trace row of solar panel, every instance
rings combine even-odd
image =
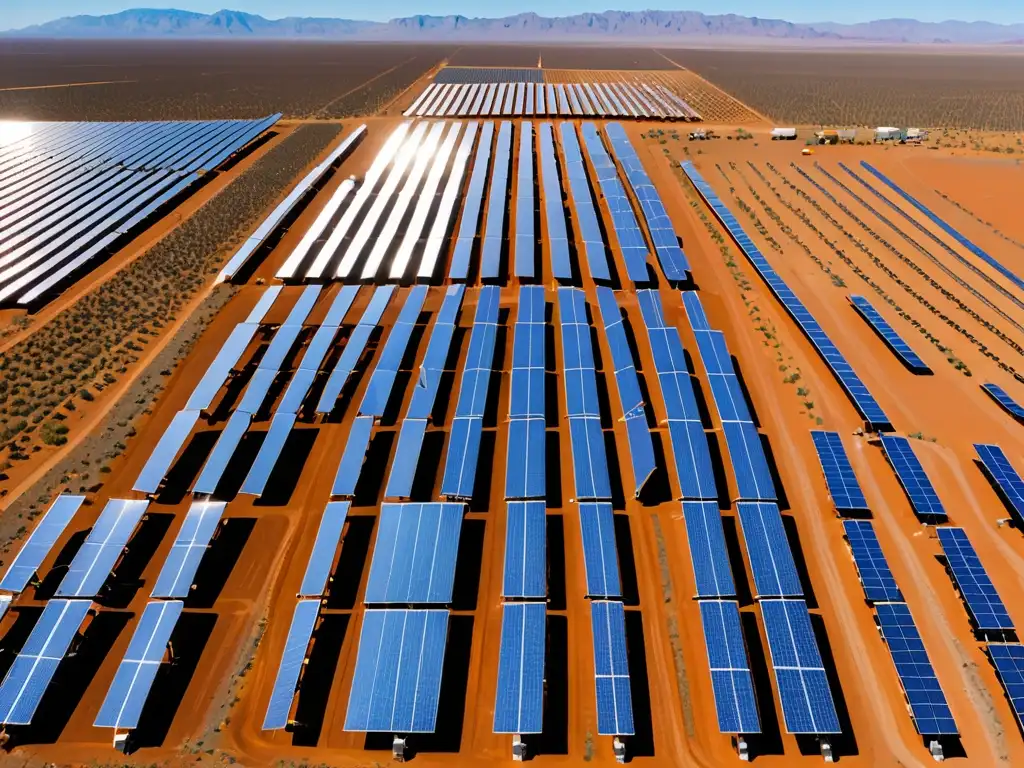
[[[879,404],[816,320],[774,269],[744,230],[736,218],[690,161],[683,161],[680,166],[706,203],[729,233],[778,299],[805,333],[836,377],[868,425],[874,430],[891,430],[891,423]]]
[[[547,116],[630,117],[637,119],[667,119],[700,120],[701,116],[676,94],[664,86],[623,82],[582,84],[553,84],[514,82],[502,83],[435,83],[430,84],[404,113],[406,117],[507,116]]]
[[[275,123],[280,114],[262,120],[207,123],[100,123],[88,128],[51,128],[9,147],[0,160],[0,294],[0,303],[34,304],[199,179],[202,173],[214,169]]]

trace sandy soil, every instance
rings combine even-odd
[[[966,206],[984,189],[999,190],[1011,176],[979,172],[975,188],[943,175],[944,153],[846,147],[802,159],[798,144],[724,140],[699,144],[641,139],[651,125],[627,126],[681,237],[711,323],[725,332],[784,487],[783,509],[845,729],[835,746],[843,762],[855,766],[925,766],[933,763],[908,716],[889,654],[878,635],[825,487],[808,431],[818,426],[840,432],[868,498],[882,546],[910,606],[962,732],[962,749],[972,766],[1024,763],[1024,748],[1008,704],[941,562],[934,531],[918,521],[873,439],[854,434],[861,420],[833,377],[736,248],[730,250],[750,285],[738,282],[698,215],[708,212],[669,161],[689,155],[850,361],[902,433],[923,432],[914,445],[956,525],[964,526],[1015,619],[1024,622],[1024,612],[1011,598],[1024,583],[1024,543],[1018,530],[998,523],[1008,513],[974,462],[973,442],[996,442],[1024,470],[1024,435],[979,389],[981,381],[996,381],[1024,401],[1024,387],[909,292],[914,292],[1021,370],[1020,355],[864,232],[860,225],[789,167],[793,160],[900,251],[924,267],[925,257],[823,177],[813,160],[837,174],[836,163],[867,159],[954,220],[977,243],[1009,259],[1008,244],[928,190],[960,190]],[[411,376],[399,376],[397,400],[377,427],[297,701],[294,732],[263,733],[260,729],[301,580],[345,440],[381,345],[377,340],[364,357],[338,421],[302,418],[272,479],[272,498],[234,497],[190,599],[175,647],[180,663],[158,679],[146,740],[131,763],[213,763],[228,755],[247,767],[305,761],[341,766],[387,764],[389,741],[342,731],[354,666],[377,512],[398,423],[412,395]],[[644,504],[620,496],[615,503],[638,734],[628,745],[637,764],[729,766],[737,759],[729,739],[717,730],[687,542],[671,476],[664,494]],[[513,319],[518,285],[513,278],[502,289],[503,333],[499,334],[495,405],[485,422],[482,485],[464,524],[438,734],[420,740],[415,765],[496,765],[510,762],[510,738],[490,733],[501,621],[500,592],[505,528],[503,496]],[[51,737],[15,732],[14,754],[30,763],[111,761],[110,733],[90,726],[189,503],[188,489],[252,372],[250,362],[200,423],[118,572],[115,591],[86,635],[83,653],[67,664],[68,702],[61,708],[48,696]],[[548,387],[558,392],[549,405],[549,500],[549,722],[537,764],[612,763],[611,739],[596,736],[592,648],[563,393],[561,341],[556,329]],[[58,543],[57,554],[92,521],[108,498],[124,496],[163,431],[232,329],[248,312],[326,200],[345,176],[362,174],[397,119],[368,119],[369,135],[210,326],[98,493]],[[760,765],[819,764],[814,747],[783,733],[764,636],[733,509],[723,509],[766,735],[751,741]],[[847,304],[850,292],[865,294],[934,369],[930,378],[911,375]],[[612,475],[631,488],[628,457],[605,335],[597,331],[601,387],[609,393],[603,425],[615,447]],[[438,408],[428,434],[425,495],[435,499],[454,407]],[[1018,319],[1016,307],[937,245],[925,244],[929,252],[1003,311]],[[668,445],[647,335],[637,333],[637,349],[662,445]],[[856,274],[857,267],[970,368],[969,378]],[[230,466],[228,485],[240,483],[268,424],[266,407]],[[676,291],[662,285],[661,298],[688,351],[696,346]],[[465,295],[453,383],[463,370],[477,290]],[[992,324],[999,316],[928,263],[927,272]],[[28,592],[2,622],[9,638],[30,618],[40,595]],[[302,288],[290,285],[266,321],[279,324]],[[425,352],[429,326],[415,336],[407,370],[415,371]],[[557,330],[558,310],[544,242],[540,259]],[[620,296],[634,331],[643,327],[636,301],[626,291]],[[428,295],[423,322],[432,323],[444,292],[438,285]],[[782,252],[774,249],[739,206],[738,197],[748,204]],[[893,274],[888,274],[842,232],[856,233]],[[385,339],[404,298],[405,288],[382,319]],[[790,228],[787,234],[755,199],[748,183]],[[840,287],[797,243],[798,239],[846,284]],[[338,287],[329,287],[310,319],[317,323]],[[701,396],[710,403],[706,374],[693,354]],[[818,203],[820,210],[783,183],[768,163]],[[595,287],[584,266],[580,283],[593,306]],[[259,336],[242,359],[252,361],[270,337]],[[732,478],[717,415],[710,422]],[[62,573],[65,556],[54,554],[43,569]],[[774,327],[779,348],[766,344],[761,325]],[[815,228],[845,252],[846,263],[817,236]],[[886,212],[894,225],[925,242],[907,223]],[[1005,233],[1024,239],[1024,228],[1007,221]],[[351,316],[357,316],[371,293],[364,289]],[[978,261],[936,230],[957,253]],[[798,370],[799,383],[783,381]]]

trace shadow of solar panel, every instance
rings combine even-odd
[[[85,500],[85,496],[62,494],[56,498],[16,555],[0,582],[0,588],[14,593],[19,593],[24,590],[41,566],[43,561]]]
[[[844,520],[844,528],[867,600],[871,602],[903,602],[903,597],[890,570],[871,522],[860,520]]]
[[[716,502],[704,501],[684,501],[682,505],[683,514],[691,560],[697,589],[696,597],[729,597],[735,595],[735,585],[733,580],[720,512]]]
[[[999,488],[1005,500],[1018,520],[1024,520],[1024,481],[1011,464],[1006,455],[1000,447],[995,445],[975,444],[975,448],[986,471]]]
[[[173,543],[151,593],[152,598],[184,598],[188,596],[197,570],[223,514],[226,502],[193,502]]]
[[[598,735],[634,735],[634,723],[626,645],[624,611],[623,602],[592,601],[591,612],[595,665],[595,677],[598,729]]]
[[[455,503],[411,504],[386,504],[382,504],[376,542],[364,599],[368,604],[419,604],[451,602],[455,569],[464,505]]]
[[[1019,420],[1024,421],[1024,407],[1018,403],[1002,388],[998,385],[991,383],[986,383],[982,385],[982,389],[1009,413]]]
[[[916,729],[921,736],[956,735],[958,730],[908,607],[905,603],[882,603],[875,606],[882,635],[888,647],[905,693]]]
[[[805,602],[801,600],[761,600],[761,605],[771,657],[787,732],[794,734],[825,734],[841,732],[828,680],[824,670]]]
[[[1005,690],[1018,724],[1024,725],[1024,646],[1017,644],[988,644],[987,649],[998,676]]]
[[[514,501],[506,503],[506,531],[504,561],[504,572],[502,594],[503,598],[543,599],[546,595],[546,507],[543,501]]]
[[[543,720],[544,676],[546,640],[546,606],[542,603],[503,604],[503,614],[493,728],[494,733],[530,734],[542,732]]]
[[[851,295],[849,299],[852,305],[904,364],[912,371],[916,373],[931,373],[930,369],[924,361],[919,357],[867,299],[861,296]]]
[[[14,660],[0,688],[0,723],[11,725],[27,725],[31,723],[40,702],[92,605],[90,600],[69,600],[51,599],[47,603],[21,651]]]
[[[740,502],[737,507],[747,551],[750,559],[757,597],[801,597],[803,592],[781,516],[775,503],[762,503]]]
[[[344,729],[350,731],[401,733],[430,733],[435,729],[449,615],[447,610],[388,610],[365,610]]]
[[[69,566],[66,574],[54,594],[61,597],[92,597],[99,593],[149,505],[148,501],[112,499],[108,502]]]
[[[938,527],[936,531],[954,581],[966,604],[977,629],[981,631],[1012,631],[1014,626],[1005,606],[973,546],[962,528]]]
[[[297,603],[290,626],[262,728],[264,730],[284,729],[288,724],[293,699],[299,683],[299,677],[305,663],[307,649],[319,614],[320,600],[301,600]]]
[[[945,510],[926,473],[907,438],[888,435],[881,435],[881,445],[886,456],[893,468],[916,514],[925,517],[946,517]]]
[[[183,608],[182,601],[151,602],[146,605],[127,649],[94,722],[94,727],[107,727],[122,730],[136,728],[163,658],[172,633]]]
[[[811,435],[823,471],[830,496],[837,511],[842,512],[864,511],[868,509],[868,505],[841,440],[839,433],[816,430],[812,430]]]
[[[880,430],[891,429],[891,423],[880,406],[812,315],[789,288],[745,232],[739,222],[690,161],[683,161],[680,166],[719,221],[728,231],[771,290],[804,332],[828,365],[864,419],[872,428]]]
[[[761,729],[747,654],[744,642],[737,603],[730,601],[716,601],[701,600],[699,604],[720,733],[759,733]]]

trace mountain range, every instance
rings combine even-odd
[[[943,44],[977,45],[1024,42],[1024,24],[1003,25],[986,22],[923,22],[910,19],[888,19],[855,24],[825,22],[808,24],[730,14],[711,15],[690,11],[659,11],[587,13],[562,17],[546,17],[530,12],[502,18],[471,18],[457,15],[443,16],[420,15],[377,22],[331,18],[290,18],[270,20],[255,14],[227,10],[206,14],[178,10],[134,9],[102,16],[77,15],[1,34],[7,37],[59,38],[63,39],[178,38],[303,39],[336,40],[482,41],[535,42],[575,40],[586,41],[613,38],[621,41],[658,39],[662,41],[716,38],[840,42]]]

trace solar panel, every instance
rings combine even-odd
[[[492,371],[500,298],[500,290],[494,286],[485,286],[479,291],[475,316],[455,413],[456,417],[483,417],[486,404],[488,386]]]
[[[753,423],[748,421],[723,422],[723,431],[737,482],[738,499],[762,501],[775,501],[777,497],[773,480],[759,435]]]
[[[435,729],[449,615],[447,610],[365,610],[344,730],[396,733],[430,733]]]
[[[291,622],[263,724],[262,730],[272,730],[283,729],[288,725],[292,702],[299,683],[299,677],[305,664],[307,651],[320,609],[320,599],[298,601]]]
[[[716,601],[699,600],[706,650],[708,657],[719,729],[723,733],[760,733],[760,725],[754,689],[745,646],[737,603],[730,601]]]
[[[546,507],[543,501],[506,502],[506,530],[502,597],[507,598],[542,599],[546,597],[546,578],[547,572],[546,549]]]
[[[192,502],[155,583],[151,596],[157,598],[184,598],[188,596],[200,563],[225,509],[226,502],[207,502]]]
[[[449,438],[444,473],[441,486],[441,496],[457,499],[471,499],[473,494],[482,430],[482,417],[458,417],[453,420]]]
[[[841,732],[829,684],[818,649],[806,604],[803,600],[761,600],[760,605],[763,614],[769,647],[787,732],[793,734],[825,734]]]
[[[296,420],[296,415],[292,413],[278,413],[273,417],[270,427],[262,444],[255,460],[240,489],[240,493],[261,496],[265,490],[271,474],[279,458]]]
[[[880,603],[875,606],[882,635],[888,647],[905,693],[916,729],[921,736],[957,735],[958,729],[908,607],[905,603]]]
[[[1008,412],[1020,421],[1024,421],[1024,407],[1015,401],[1003,388],[996,384],[992,383],[986,383],[982,385],[982,389],[988,394]]]
[[[546,637],[546,606],[542,603],[512,603],[502,605],[503,612],[497,687],[494,712],[493,731],[497,733],[525,734],[542,732],[543,720],[544,679]]]
[[[592,601],[591,613],[595,663],[595,676],[598,730],[598,735],[634,735],[634,725],[625,632],[624,605],[620,602]]]
[[[866,597],[869,602],[900,602],[904,599],[891,572],[871,522],[864,520],[844,520],[844,528]]]
[[[402,423],[399,433],[397,446],[394,459],[392,463],[385,491],[385,496],[391,498],[410,498],[427,424],[426,419],[405,419]]]
[[[278,298],[283,290],[283,286],[270,286],[263,291],[250,313],[244,322],[246,324],[259,324],[263,322],[267,314]]]
[[[240,410],[236,410],[231,416],[220,435],[202,470],[193,488],[193,493],[211,495],[216,491],[225,470],[239,443],[248,429],[252,418],[252,413]]]
[[[465,290],[464,286],[454,285],[447,288],[441,308],[438,313],[431,332],[423,362],[420,367],[418,378],[406,416],[411,419],[427,419],[433,410],[441,379],[446,367],[457,318]]]
[[[479,229],[485,186],[487,182],[494,128],[494,122],[485,122],[475,156],[469,184],[463,205],[460,226],[453,251],[449,273],[449,278],[455,280],[467,280],[472,252]]]
[[[56,498],[14,558],[0,582],[0,588],[14,593],[20,593],[27,587],[35,574],[41,568],[43,561],[85,500],[85,496],[62,494]]]
[[[750,561],[757,597],[801,597],[803,593],[782,519],[776,503],[763,503],[741,502],[736,505]]]
[[[881,435],[881,445],[885,454],[893,468],[916,514],[925,517],[946,517],[945,510],[922,466],[907,438],[888,435]]]
[[[305,597],[317,597],[326,594],[327,584],[333,567],[335,555],[350,506],[350,501],[329,502],[324,510],[298,595]]]
[[[545,423],[543,419],[532,418],[528,419],[515,419],[509,422],[509,427],[505,495],[505,499],[519,499],[542,498],[546,495],[546,438]]]
[[[683,501],[682,508],[691,560],[696,584],[696,597],[730,597],[736,594],[724,533],[720,510],[716,502],[702,501]]]
[[[200,416],[199,410],[183,410],[177,412],[161,437],[133,485],[132,490],[147,493],[155,493]]]
[[[401,311],[388,336],[366,389],[360,408],[360,414],[379,417],[383,416],[392,392],[393,386],[426,297],[427,285],[417,285],[412,288]]]
[[[728,231],[774,294],[801,328],[830,368],[866,422],[874,429],[891,429],[891,423],[880,406],[843,356],[812,315],[779,275],[745,232],[737,219],[695,168],[691,161],[683,161],[680,166],[715,215]]]
[[[849,299],[852,305],[904,364],[909,369],[915,373],[930,373],[931,371],[927,364],[919,357],[867,299],[861,296],[851,295]]]
[[[377,536],[364,601],[371,604],[451,603],[455,567],[464,506],[458,503],[398,504],[385,503],[381,507]]]
[[[1005,606],[973,546],[963,529],[943,526],[936,531],[953,578],[979,631],[1012,631],[1014,626]]]
[[[373,423],[373,417],[357,417],[352,423],[344,452],[337,471],[332,491],[332,496],[350,496],[354,495],[358,479],[370,440]]]
[[[1006,503],[1019,519],[1024,519],[1024,481],[1012,465],[1004,452],[1000,447],[995,445],[975,444],[975,448],[986,471],[997,485]]]
[[[580,503],[579,512],[587,582],[587,597],[622,597],[618,566],[613,508],[610,503]]]
[[[185,406],[185,411],[202,411],[209,410],[214,398],[232,370],[233,370],[259,328],[259,324],[246,322],[237,324],[227,339],[195,388]]]
[[[1024,646],[1017,644],[988,644],[987,649],[1019,725],[1024,723]]]
[[[536,238],[534,229],[535,207],[534,191],[535,177],[533,155],[534,149],[533,126],[529,121],[524,121],[520,126],[519,140],[515,235],[514,240],[514,271],[516,276],[522,278],[531,278],[535,276],[535,268]],[[519,84],[517,109],[516,114],[522,114],[522,103],[521,84]]]
[[[94,727],[105,727],[123,730],[137,728],[145,704],[161,664],[172,633],[183,609],[182,601],[149,602],[144,610],[127,649],[94,722]]]
[[[99,593],[147,508],[149,501],[113,499],[109,500],[73,559],[55,594],[61,597],[92,597]]]
[[[551,261],[551,274],[555,279],[567,280],[572,278],[572,264],[570,258],[569,237],[566,225],[566,213],[562,197],[562,190],[557,159],[555,154],[552,127],[550,123],[543,123],[539,126],[540,148],[540,174],[544,192],[546,233],[544,238],[549,250]]]
[[[841,440],[839,433],[812,429],[811,434],[834,506],[840,513],[868,510],[868,505]]]
[[[13,662],[0,688],[0,723],[11,725],[29,725],[44,694],[76,635],[92,604],[90,600],[70,600],[50,599],[45,605],[24,646]]]

